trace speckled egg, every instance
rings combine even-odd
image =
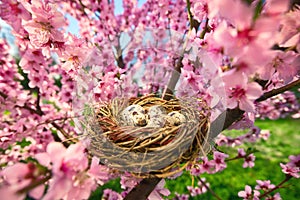
[[[135,105],[135,104],[129,106],[122,111],[121,114],[120,118],[121,118],[122,125],[129,126],[145,126],[147,125],[147,121],[145,113],[145,109],[141,106],[139,105]]]
[[[158,128],[163,127],[165,125],[166,119],[166,110],[161,106],[157,105],[149,108],[147,115],[148,115],[148,122],[147,127]]]
[[[171,125],[176,126],[180,125],[181,124],[186,122],[186,117],[184,115],[177,111],[173,111],[169,113],[168,114],[168,121]]]

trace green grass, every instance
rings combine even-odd
[[[228,168],[219,173],[210,175],[206,174],[201,177],[205,177],[210,184],[211,189],[224,200],[231,199],[229,200],[240,199],[237,195],[239,191],[243,190],[245,185],[256,186],[256,180],[271,180],[272,184],[277,184],[283,180],[285,176],[281,171],[279,163],[288,161],[288,156],[292,154],[300,154],[300,120],[284,119],[274,121],[268,120],[258,120],[255,125],[263,129],[269,129],[271,133],[270,138],[266,141],[262,140],[256,143],[251,143],[243,145],[244,148],[250,147],[255,148],[260,151],[255,153],[256,159],[254,168],[242,168],[243,160],[235,160],[228,163]],[[286,188],[279,189],[282,199],[291,200],[296,200],[300,199],[300,179],[292,179],[286,184]],[[187,193],[186,185],[191,184],[191,177],[187,173],[175,180],[167,180],[167,186],[172,193],[176,191],[179,193]],[[234,148],[221,148],[221,150],[230,155],[235,156],[236,154],[236,149],[241,147]],[[197,197],[189,198],[192,199],[215,199],[210,192]],[[226,131],[225,134],[233,137],[239,135],[242,131]]]
[[[200,177],[205,177],[210,184],[210,188],[223,200],[233,200],[237,199],[242,200],[236,195],[239,191],[244,190],[245,185],[256,186],[256,180],[271,180],[272,184],[277,184],[283,180],[285,176],[281,171],[279,163],[288,161],[288,156],[292,154],[300,154],[300,120],[286,119],[275,120],[277,121],[265,120],[259,120],[254,124],[262,129],[269,129],[271,133],[270,137],[267,141],[261,140],[256,143],[250,143],[234,148],[224,147],[220,148],[223,152],[228,153],[231,157],[235,156],[237,151],[236,149],[241,147],[246,148],[251,147],[260,151],[255,153],[256,159],[254,168],[242,168],[243,160],[236,160],[228,162],[228,168],[219,173],[210,175],[206,173]],[[188,193],[186,186],[191,185],[192,181],[192,178],[186,171],[183,175],[174,180],[166,180],[166,186],[172,193],[168,199],[172,199],[175,195],[175,192],[180,193]],[[285,185],[287,187],[277,190],[279,191],[283,200],[296,200],[300,199],[300,179],[294,179],[294,178]],[[102,194],[104,188],[110,188],[119,192],[121,191],[118,180],[114,180],[101,187],[100,187],[92,194],[90,199],[98,199]],[[196,197],[190,198],[190,200],[197,200],[216,199],[208,192]],[[226,131],[225,134],[233,137],[242,134],[244,131]]]

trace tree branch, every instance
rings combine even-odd
[[[200,25],[200,23],[195,19],[194,18],[191,11],[191,5],[190,0],[186,0],[187,8],[188,16],[190,24],[190,29],[191,31],[194,27],[195,28],[196,33]]]
[[[269,194],[274,191],[278,189],[285,183],[290,180],[293,176],[289,175],[286,175],[286,178],[282,181],[276,186],[263,194],[260,195],[259,198],[260,199],[267,196]]]
[[[40,185],[44,184],[46,182],[51,179],[51,175],[49,174],[50,175],[43,177],[45,178],[40,179],[36,179],[33,181],[27,186],[26,186],[23,188],[17,191],[17,194],[21,194],[26,193],[31,190],[35,188]]]
[[[36,109],[31,108],[28,104],[25,103],[23,106],[20,106],[16,105],[16,107],[18,107],[22,109],[25,109],[31,112],[32,113],[36,114],[40,116],[44,115],[45,113],[41,110],[40,103],[40,98],[39,89],[37,95]],[[61,132],[64,137],[68,139],[69,139],[69,136],[66,131],[55,122],[53,120],[50,124],[56,129],[60,132]],[[7,100],[8,96],[8,95],[0,91],[0,96]],[[74,141],[73,139],[70,141],[75,142],[76,142],[74,138]]]
[[[200,39],[204,39],[205,34],[210,31],[210,29],[208,25],[208,20],[209,22],[208,17],[205,22],[205,25],[199,37]]]
[[[299,86],[300,86],[300,79],[297,80],[292,82],[282,87],[275,89],[274,89],[270,91],[265,93],[257,99],[256,98],[255,102],[260,102],[265,100],[269,98],[277,95],[284,92],[289,90],[294,87]]]
[[[202,180],[199,176],[199,180],[204,187],[217,199],[219,200],[223,200],[208,186],[203,180],[202,182]]]
[[[124,199],[125,200],[137,200],[135,199],[143,200],[147,199],[147,198],[150,194],[155,188],[157,184],[161,181],[161,178],[146,178],[148,179],[143,179],[139,184],[130,191]]]
[[[166,89],[163,94],[162,97],[162,98],[166,100],[170,100],[172,97],[173,92],[178,81],[181,73],[181,69],[183,66],[182,62],[183,58],[184,50],[176,62],[176,63],[175,67],[173,71],[169,82]],[[200,23],[196,20],[194,18],[191,11],[191,5],[190,0],[186,0],[187,9],[190,26],[189,30],[195,29],[196,33],[200,25]],[[202,31],[201,35],[206,33],[205,32],[203,29],[203,33]],[[204,38],[204,35],[203,36]]]
[[[183,66],[182,62],[183,58],[183,56],[182,54],[176,63],[175,67],[173,71],[169,82],[168,83],[167,87],[162,96],[162,98],[166,100],[170,100],[172,98],[173,92],[178,81],[181,73],[181,69]]]

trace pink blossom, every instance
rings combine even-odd
[[[228,73],[223,76],[223,80],[225,84],[226,93],[227,99],[227,106],[230,108],[234,108],[239,105],[239,108],[248,112],[254,112],[254,100],[255,100],[262,95],[262,90],[260,86],[256,83],[253,82],[249,83],[245,74],[240,74],[236,73],[232,74]]]
[[[61,13],[56,10],[54,6],[40,1],[31,1],[32,4],[25,4],[28,11],[32,13],[33,19],[23,24],[25,30],[29,33],[29,37],[32,44],[33,45],[38,48],[48,46],[52,44],[59,43],[63,43],[64,41],[63,35],[58,29],[62,27],[65,23],[64,17]]]
[[[26,194],[17,194],[14,188],[3,186],[0,187],[0,192],[1,198],[5,199],[20,200],[24,200],[26,198]]]
[[[191,7],[191,11],[194,15],[194,18],[200,22],[202,22],[207,16],[208,12],[208,8],[207,1],[205,0],[200,0],[202,1],[195,2],[192,8]]]
[[[299,7],[289,11],[288,13],[283,16],[280,22],[280,23],[282,27],[278,36],[277,40],[280,46],[287,47],[293,46],[296,45],[299,47],[299,38],[300,34],[299,30],[300,24],[298,19],[300,18],[300,11]]]
[[[165,184],[165,180],[163,178],[158,184],[154,190],[152,191],[148,197],[149,200],[162,200],[164,199],[160,196],[162,195],[167,197],[168,196],[171,194],[169,190],[165,188],[164,189]]]
[[[275,188],[275,185],[270,183],[272,182],[269,180],[264,181],[258,180],[256,180],[256,181],[258,185],[255,186],[255,189],[258,190],[262,190],[267,191],[271,189]]]
[[[246,142],[250,142],[252,143],[256,142],[259,136],[260,130],[258,127],[254,126],[247,132],[247,133],[239,137],[242,141]]]
[[[47,147],[47,152],[38,154],[37,153],[36,157],[41,164],[47,166],[51,167],[53,176],[49,183],[49,190],[43,199],[57,199],[61,198],[72,199],[75,194],[77,198],[84,199],[88,198],[91,190],[94,189],[95,182],[91,178],[86,172],[88,165],[88,161],[86,156],[84,152],[85,148],[79,143],[70,146],[66,149],[61,143],[55,142],[51,142]]]
[[[202,159],[202,163],[199,166],[200,173],[205,173],[205,172],[209,174],[213,173],[214,166],[215,164],[211,161],[209,161],[207,157],[205,157]]]
[[[189,195],[185,194],[178,194],[176,191],[175,193],[176,197],[172,200],[189,200]]]
[[[198,176],[202,173],[200,169],[200,164],[194,164],[196,165],[192,165],[194,166],[190,169],[191,175],[196,176]]]
[[[245,191],[242,191],[238,192],[238,196],[244,199],[245,200],[259,200],[258,195],[259,197],[260,192],[259,194],[259,191],[255,190],[253,190],[253,195],[252,192],[252,188],[248,185],[245,186]]]
[[[123,199],[121,195],[118,193],[110,189],[105,189],[103,192],[103,194],[102,199],[105,200],[121,200]]]
[[[183,69],[182,68],[181,73],[182,75],[184,80],[188,82],[186,83],[191,86],[191,88],[195,91],[199,90],[199,86],[200,80],[201,80],[199,75],[197,75],[192,71],[187,70]]]
[[[107,101],[112,98],[115,97],[118,85],[118,80],[115,72],[108,72],[103,76],[101,81],[99,81],[98,85],[94,88],[94,92],[95,98],[97,101]]]
[[[6,183],[7,184],[3,187],[7,189],[6,190],[2,189],[0,190],[0,194],[8,197],[9,196],[14,196],[14,198],[19,199],[17,198],[23,199],[28,191],[26,191],[23,193],[19,194],[17,193],[18,191],[23,189],[28,186],[32,183],[38,181],[36,180],[42,179],[41,174],[41,173],[32,162],[27,164],[23,163],[18,163],[14,165],[6,168],[2,171],[1,170],[1,175],[4,179]],[[29,191],[29,196],[33,197],[38,199],[42,197],[45,188],[44,185],[39,185],[33,189]],[[5,192],[8,191],[7,193]]]
[[[246,151],[245,153],[244,149],[240,148],[238,150],[238,157],[245,157],[246,155]]]
[[[259,73],[261,74],[261,78],[265,80],[266,80],[270,79],[272,75],[276,72],[279,74],[279,78],[283,79],[286,83],[292,80],[293,76],[297,74],[299,72],[300,68],[300,59],[299,54],[297,54],[292,51],[283,52],[281,51],[277,51],[274,53],[276,53],[272,61],[263,68],[260,69]]]
[[[238,146],[242,144],[241,138],[237,137],[238,138],[231,138],[231,137],[220,134],[221,135],[218,135],[216,142],[216,144],[220,145],[218,146],[222,146],[224,145],[233,147]]]
[[[294,177],[296,178],[300,178],[300,168],[289,164],[288,162],[288,164],[284,164],[280,163],[281,169],[282,167],[282,172],[289,175]]]
[[[268,130],[261,130],[260,135],[259,133],[259,137],[265,140],[267,140],[270,136],[270,131]]]
[[[93,50],[90,50],[87,45],[85,41],[82,39],[72,35],[68,35],[66,39],[68,41],[64,43],[64,48],[60,50],[57,50],[57,52],[60,56],[60,58],[65,62],[62,64],[62,68],[68,72],[71,71],[75,73],[82,66],[89,65],[93,65],[96,63],[92,63],[92,59],[100,59],[100,58],[100,57],[90,58],[90,56],[95,56],[95,54],[93,54]],[[100,64],[100,61],[98,60],[98,64]],[[103,59],[103,57],[102,56],[101,59]]]
[[[140,179],[134,177],[130,174],[125,173],[122,177],[121,175],[121,182],[120,180],[121,188],[124,189],[131,189],[140,182]]]
[[[275,195],[271,196],[265,198],[265,200],[282,200],[281,195],[280,197],[280,193],[276,193]]]
[[[255,163],[254,164],[255,158],[256,157],[252,154],[248,155],[247,158],[246,156],[243,164],[243,168],[247,168],[247,167],[251,168],[254,167]]]
[[[300,167],[300,154],[298,155],[294,156],[296,155],[290,155],[289,157],[289,161],[290,159],[289,165],[294,166]]]
[[[287,0],[268,0],[270,1],[266,1],[266,4],[264,8],[266,13],[267,13],[274,16],[274,15],[278,15],[283,13],[287,11],[289,7],[290,2]]]
[[[22,19],[27,20],[31,19],[30,18],[30,14],[24,7],[20,2],[12,0],[2,0],[0,6],[0,18],[8,22],[13,28],[16,32],[20,32],[20,30],[22,27],[21,23]]]
[[[191,196],[194,196],[192,197],[200,195],[206,192],[207,192],[207,187],[211,186],[210,185],[209,183],[206,183],[206,179],[205,178],[201,178],[202,182],[200,181],[198,182],[198,186],[194,187],[190,186],[187,186],[188,191],[190,192]],[[203,181],[205,184],[204,186],[202,183]]]
[[[229,155],[216,151],[214,153],[214,159],[212,161],[213,165],[214,163],[215,171],[218,172],[224,170],[227,166],[226,162],[225,161],[225,160],[228,156]]]
[[[251,7],[247,6],[246,4],[241,1],[237,1],[233,0],[227,1],[217,0],[213,0],[211,1],[207,1],[208,4],[209,16],[207,17],[212,18],[218,16],[219,16],[228,20],[231,20],[231,23],[238,27],[240,29],[242,29],[246,27],[249,27],[251,22],[253,12]]]
[[[105,166],[104,165],[100,165],[99,162],[100,159],[96,157],[93,157],[92,160],[89,170],[87,172],[88,175],[93,178],[98,185],[102,185],[108,181],[110,177],[110,173],[109,169]]]

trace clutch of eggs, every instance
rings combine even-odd
[[[134,104],[127,107],[121,112],[120,117],[122,125],[129,126],[137,126],[141,127],[145,126],[155,128],[159,128],[165,126],[166,123],[173,126],[177,126],[181,124],[186,122],[186,118],[184,115],[177,111],[173,111],[167,114],[166,110],[161,106],[157,105],[153,106],[149,108],[147,114],[146,114],[145,110],[142,106]]]

